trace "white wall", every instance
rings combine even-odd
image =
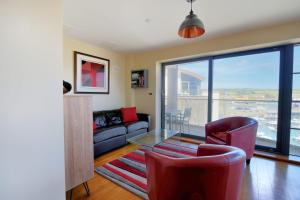
[[[64,50],[63,54],[64,66],[64,79],[72,84],[72,90],[70,94],[74,93],[74,51],[78,51],[84,53],[108,59],[110,60],[110,94],[93,94],[93,107],[94,111],[104,110],[111,109],[116,109],[124,106],[125,104],[125,57],[124,55],[98,46],[94,45],[88,43],[74,38],[65,33],[64,36]]]
[[[1,0],[0,7],[0,87],[1,94],[0,99],[0,200],[60,200],[65,199],[64,182],[64,151],[62,97],[62,0]]]

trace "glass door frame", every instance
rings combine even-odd
[[[278,103],[277,135],[276,148],[256,145],[256,149],[280,153],[285,155],[289,155],[290,136],[291,116],[292,92],[293,59],[293,52],[295,44],[284,45],[250,50],[208,56],[185,59],[168,62],[161,63],[161,127],[163,128],[165,124],[164,115],[165,117],[165,72],[166,66],[171,65],[187,63],[191,62],[204,61],[208,61],[209,65],[208,84],[208,107],[207,120],[209,123],[212,119],[213,85],[213,61],[217,59],[235,57],[249,55],[279,51],[280,55],[279,78],[279,84],[278,88],[279,92]]]
[[[161,64],[161,127],[164,128],[165,128],[165,81],[166,68],[168,65],[185,64],[183,63],[195,62],[208,61],[208,106],[207,121],[210,122],[211,120],[211,112],[212,106],[211,108],[212,102],[211,104],[212,97],[211,99],[212,91],[211,83],[212,81],[212,62],[211,57],[197,57],[199,58],[195,58],[180,60],[168,62],[165,62]],[[183,134],[185,135],[196,138],[204,139],[204,137],[199,136],[195,136],[187,134]]]
[[[292,87],[292,91],[293,89],[293,82],[295,75],[300,75],[300,72],[294,71],[294,70],[292,67],[291,73]],[[300,103],[300,100],[294,100],[293,97],[293,90],[291,93],[291,107],[293,103]],[[290,131],[293,130],[300,130],[300,128],[292,127],[291,122],[291,117],[290,119]],[[292,45],[295,47],[293,48],[300,47],[300,43]],[[292,107],[291,110],[290,116],[292,116]],[[290,134],[289,137],[289,143],[291,143],[290,138]],[[293,53],[292,56],[294,56],[294,52],[291,53]],[[294,57],[291,59],[294,61]],[[300,155],[296,155],[294,156],[298,156]],[[294,62],[292,63],[294,64]],[[293,155],[292,153],[291,155]],[[289,148],[290,150],[290,147]]]

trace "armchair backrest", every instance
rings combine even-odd
[[[255,119],[247,117],[241,117],[237,116],[239,117],[229,117],[210,122],[206,124],[206,132],[210,133],[211,132],[223,132],[227,131],[227,132],[236,130],[237,129],[244,128],[250,126],[257,126],[257,122]]]
[[[237,147],[242,149],[246,152],[247,158],[247,160],[250,160],[253,155],[254,151],[256,137],[258,125],[258,122],[254,119],[246,117],[230,117],[226,118],[207,123],[205,126],[206,141],[208,141],[209,137],[213,136],[215,133],[222,132],[226,132],[226,145],[229,145]]]
[[[232,130],[239,129],[239,128],[253,125],[257,124],[257,121],[252,118],[244,117],[229,117],[224,119],[224,123],[229,125],[229,130]]]
[[[146,152],[147,181],[148,189],[148,193],[150,200],[197,200],[237,200],[239,196],[245,162],[245,153],[241,150],[234,147],[215,145],[203,145],[205,144],[199,146],[198,153],[198,157],[188,158],[173,158],[152,152]]]

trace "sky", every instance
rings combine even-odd
[[[300,73],[300,45],[298,46],[296,46],[294,50],[294,73],[296,72]],[[293,83],[293,88],[296,89],[300,89],[300,74],[294,74]]]
[[[279,56],[280,54],[277,50],[276,52],[272,52],[257,54],[242,56],[219,59],[215,59],[213,65],[213,85],[214,89],[242,89],[246,88],[257,89],[279,89]],[[189,63],[179,65],[180,68],[192,71],[206,78],[202,83],[202,88],[207,88],[208,82],[208,61],[203,61],[199,62]],[[294,52],[294,72],[300,72],[300,46],[296,46]],[[300,74],[298,75],[294,75],[294,79],[293,82],[294,88],[300,89]]]

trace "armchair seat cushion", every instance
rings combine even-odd
[[[126,133],[126,128],[124,126],[118,125],[119,126],[114,126],[105,128],[97,129],[94,132],[94,138],[93,136],[94,143],[96,143],[112,138],[118,136],[127,134]]]
[[[221,141],[226,142],[227,132],[214,132],[216,133],[211,133],[212,136],[219,140],[223,140]]]
[[[213,136],[207,136],[206,139],[206,143],[209,144],[215,144],[223,145],[227,144],[223,141]]]
[[[129,133],[142,129],[147,129],[149,125],[148,122],[144,121],[138,121],[136,122],[126,123],[125,125],[127,128],[128,133]]]

